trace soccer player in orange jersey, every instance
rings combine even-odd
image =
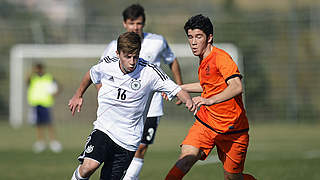
[[[182,179],[183,177],[199,159],[204,161],[214,147],[216,147],[219,158],[223,164],[225,180],[245,180],[256,179],[248,174],[243,174],[244,165],[249,141],[249,136],[248,134],[249,126],[242,100],[242,91],[243,91],[241,79],[242,77],[237,66],[228,53],[218,48],[213,45],[213,26],[209,18],[200,14],[192,17],[187,21],[184,27],[191,48],[194,55],[199,57],[199,67],[198,72],[199,82],[181,85],[182,89],[188,92],[202,92],[201,96],[195,97],[192,99],[199,109],[195,115],[196,121],[190,129],[181,146],[181,153],[177,162],[167,175],[166,180],[171,180]]]

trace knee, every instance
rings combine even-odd
[[[86,178],[91,176],[99,166],[100,164],[97,162],[84,162],[79,168],[79,172],[80,176]]]
[[[191,169],[194,164],[199,160],[198,155],[191,153],[183,153],[185,154],[181,154],[178,161],[177,160],[176,166],[182,170],[182,171],[186,173],[187,172]]]

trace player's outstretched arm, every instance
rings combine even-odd
[[[199,82],[195,83],[192,83],[180,85],[181,88],[185,91],[189,93],[201,93],[203,90]],[[164,92],[161,94],[162,96],[165,100],[169,100],[167,94],[165,94]],[[180,99],[179,96],[178,98]]]
[[[186,91],[182,90],[178,92],[176,96],[184,103],[185,103],[185,105],[188,109],[188,110],[192,112],[196,110],[196,107],[190,96]]]
[[[70,110],[73,116],[75,113],[75,111],[80,112],[83,103],[83,99],[82,97],[86,90],[92,83],[90,76],[90,71],[88,71],[83,78],[81,82],[79,87],[76,92],[73,96],[69,101],[68,105]]]
[[[182,89],[190,93],[201,93],[203,90],[200,84],[200,82],[198,82],[194,83],[184,84],[180,86]]]

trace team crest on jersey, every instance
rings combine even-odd
[[[206,75],[208,75],[209,77],[210,73],[210,66],[208,65],[205,69]]]
[[[91,153],[93,151],[94,147],[93,145],[89,145],[86,149],[85,152],[87,153]]]
[[[130,83],[130,88],[134,90],[138,90],[142,87],[141,86],[140,80],[133,79]]]

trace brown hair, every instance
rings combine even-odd
[[[133,32],[127,32],[120,35],[117,41],[117,50],[120,54],[120,51],[127,54],[139,54],[141,47],[141,39],[139,35]]]
[[[123,15],[123,19],[124,23],[127,19],[135,20],[139,18],[141,15],[143,19],[143,25],[145,22],[145,17],[144,8],[139,4],[132,4],[132,5],[128,7],[124,10],[122,14]]]

